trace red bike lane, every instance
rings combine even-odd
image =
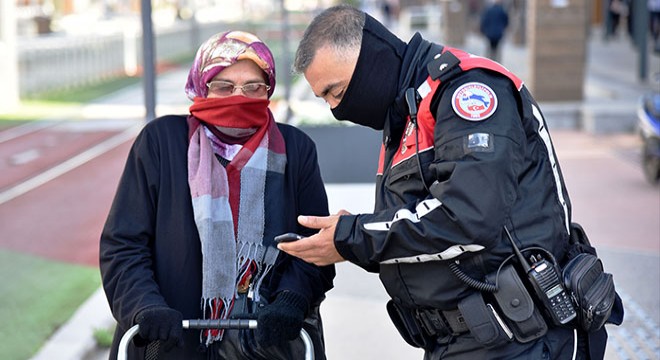
[[[0,171],[3,175],[0,181],[0,191],[38,174],[48,168],[66,160],[95,145],[109,138],[117,133],[116,131],[101,130],[85,132],[81,131],[70,131],[56,126],[51,128],[33,132],[13,141],[7,141],[0,143]]]
[[[96,267],[98,266],[98,242],[100,233],[111,203],[128,152],[133,139],[131,139],[31,190],[0,204],[0,247],[9,250],[26,253],[54,260]],[[60,150],[67,148],[77,148],[76,152],[82,152],[109,134],[106,132],[85,132],[78,136],[62,134],[66,144]],[[52,153],[48,156],[63,160],[58,154]],[[54,165],[53,161],[41,160],[45,164]],[[31,167],[24,172],[34,173],[36,170]],[[8,184],[3,175],[3,184]]]

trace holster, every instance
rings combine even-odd
[[[498,291],[493,293],[497,304],[517,341],[523,343],[529,342],[545,335],[548,329],[547,324],[537,308],[515,269],[512,265],[507,265],[498,274],[494,273],[487,276],[488,281],[498,285]]]
[[[391,320],[402,337],[408,344],[414,347],[432,350],[436,343],[435,339],[428,336],[415,320],[412,316],[412,312],[409,310],[395,303],[392,299],[387,302],[386,308]]]
[[[486,304],[480,292],[475,292],[458,302],[458,307],[469,330],[475,340],[487,348],[491,348],[499,346],[510,341],[511,337],[507,333],[508,329],[506,329],[504,324],[498,319],[494,309]]]

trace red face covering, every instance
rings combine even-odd
[[[202,122],[212,126],[207,127],[222,141],[231,144],[239,143],[244,144],[256,132],[260,133],[259,135],[265,131],[270,116],[268,107],[270,102],[268,99],[260,99],[250,98],[243,96],[231,96],[223,98],[204,98],[198,97],[194,98],[194,102],[189,109],[191,114]]]

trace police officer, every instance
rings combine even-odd
[[[374,213],[353,215],[344,211],[328,217],[300,216],[301,225],[321,230],[318,234],[298,241],[279,245],[280,249],[320,266],[347,260],[371,272],[377,272],[390,297],[388,312],[403,338],[411,345],[425,349],[425,359],[557,359],[586,358],[585,344],[580,331],[548,321],[529,332],[512,329],[499,319],[505,315],[488,294],[494,292],[484,280],[510,258],[513,242],[521,249],[536,248],[546,258],[558,261],[564,258],[570,233],[571,205],[547,126],[539,107],[521,80],[498,64],[462,51],[426,41],[417,33],[406,44],[369,15],[345,4],[324,10],[309,25],[297,50],[294,69],[303,74],[315,95],[328,103],[335,118],[370,127],[383,132],[376,186],[376,203]],[[600,341],[591,345],[592,358],[602,358],[605,344],[602,329]]]

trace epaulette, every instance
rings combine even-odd
[[[440,79],[441,82],[453,76],[462,71],[458,65],[460,64],[460,60],[453,54],[449,51],[445,51],[444,53],[436,55],[433,60],[428,63],[427,68],[430,77],[434,80]]]

